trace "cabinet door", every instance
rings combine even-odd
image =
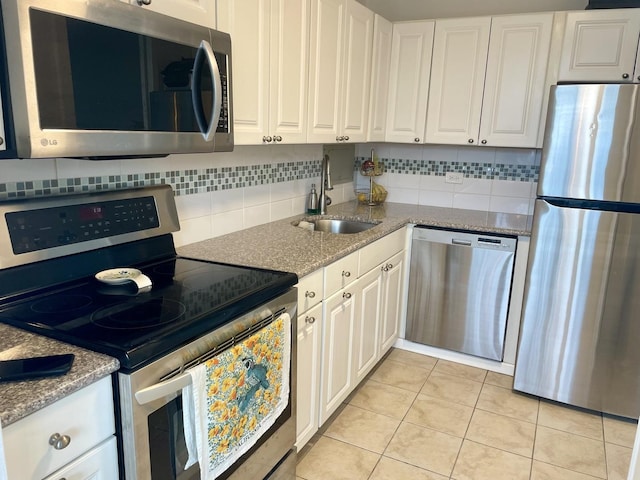
[[[197,24],[212,28],[216,28],[216,0],[172,0],[152,1],[148,4],[142,4],[137,0],[130,0],[128,3],[162,14]]]
[[[558,78],[559,81],[580,82],[602,81],[621,82],[631,82],[633,78],[633,71],[640,30],[640,13],[635,9],[608,9],[604,10],[592,10],[581,12],[568,12]]]
[[[380,267],[376,267],[358,280],[355,286],[356,298],[356,308],[354,342],[354,385],[358,384],[375,365],[379,357],[379,331],[382,300],[382,287],[383,273]]]
[[[376,14],[374,20],[374,36],[372,58],[372,64],[371,85],[369,109],[368,132],[367,141],[371,142],[376,141],[383,142],[385,138],[386,123],[388,100],[391,54],[392,34],[393,24],[382,17]]]
[[[478,138],[491,22],[491,17],[442,20],[436,20],[433,51],[432,71],[427,114],[426,133],[426,141],[430,143],[453,144],[475,144]]]
[[[309,143],[334,143],[339,135],[340,101],[341,78],[340,74],[343,63],[343,45],[346,8],[346,0],[312,0],[310,32],[310,69],[309,74],[308,133],[307,138]]]
[[[435,23],[431,21],[422,21],[418,22],[400,23],[393,24],[393,30],[389,93],[389,101],[387,115],[386,141],[420,143],[424,142],[425,126],[429,84],[431,69],[431,56]]]
[[[297,385],[296,389],[297,399],[297,412],[296,416],[297,428],[297,437],[296,446],[299,451],[318,430],[318,396],[321,344],[321,335],[322,305],[321,303],[298,317],[297,348]]]
[[[319,425],[323,424],[352,390],[354,384],[352,363],[353,363],[353,351],[355,312],[355,288],[351,285],[327,299],[324,303],[322,355],[322,378]]]
[[[276,143],[305,143],[307,139],[307,95],[309,60],[309,34],[310,0],[271,0],[270,44],[270,76],[269,129],[268,136],[272,137]]]
[[[234,140],[236,145],[261,144],[268,135],[269,103],[269,4],[269,0],[218,0],[218,29],[230,34],[232,39],[234,123]]]
[[[344,48],[344,61],[342,71],[342,88],[341,117],[339,125],[339,136],[343,142],[366,142],[369,108],[373,38],[374,16],[373,12],[354,0],[347,0]]]
[[[545,92],[548,87],[545,82],[553,22],[553,13],[528,15],[513,15],[493,18],[492,22],[479,139],[482,145],[509,147],[523,147],[536,148]]]
[[[382,311],[380,323],[380,342],[379,357],[385,354],[392,346],[398,337],[402,311],[403,301],[402,294],[403,296],[404,269],[405,265],[404,258],[405,252],[403,251],[390,258],[383,266],[384,270],[382,288]]]

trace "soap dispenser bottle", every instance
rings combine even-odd
[[[318,202],[318,198],[316,190],[315,184],[311,184],[311,190],[309,194],[307,205],[307,214],[319,214]]]

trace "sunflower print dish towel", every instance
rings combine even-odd
[[[192,384],[183,389],[183,415],[186,443],[190,454],[186,469],[198,461],[201,471],[201,480],[213,480],[228,468],[258,440],[272,425],[288,404],[291,344],[291,320],[289,314],[285,313],[253,335],[209,360],[189,370]]]

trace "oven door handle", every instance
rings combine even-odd
[[[140,405],[144,405],[156,400],[162,398],[180,391],[185,387],[192,383],[190,373],[187,372],[167,380],[145,388],[137,391],[135,394],[135,398]]]

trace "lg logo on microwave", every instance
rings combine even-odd
[[[57,140],[53,139],[42,138],[40,142],[43,147],[52,146],[57,146],[58,144]]]

